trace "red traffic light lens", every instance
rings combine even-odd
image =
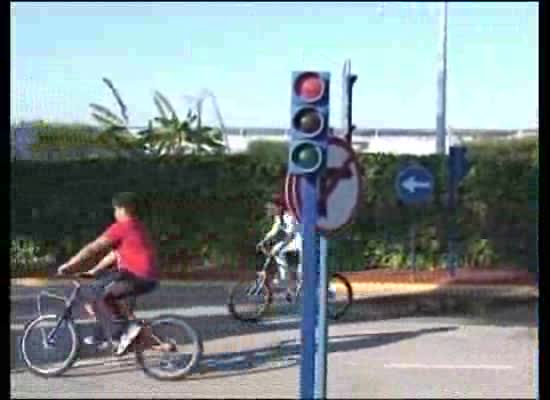
[[[306,101],[311,102],[316,101],[322,97],[324,93],[325,89],[325,83],[317,73],[308,72],[303,74],[296,79],[295,84],[295,93]]]
[[[324,121],[323,117],[316,109],[312,108],[303,108],[296,113],[293,119],[293,128],[302,132],[313,136],[321,131],[324,127]]]

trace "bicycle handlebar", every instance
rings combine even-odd
[[[79,281],[79,280],[84,279],[95,279],[95,276],[87,272],[67,273],[61,273],[56,272],[55,276],[58,277],[70,277],[73,283],[76,287],[80,287],[81,285]]]

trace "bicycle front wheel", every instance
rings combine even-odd
[[[345,277],[337,273],[336,273],[331,276],[328,286],[327,313],[330,319],[336,320],[342,317],[347,311],[351,305],[353,300],[353,294],[351,285]]]
[[[60,375],[72,366],[77,357],[79,348],[79,338],[73,321],[69,319],[60,320],[60,317],[55,315],[42,315],[30,322],[25,329],[20,344],[21,353],[25,364],[30,371],[38,376],[49,377]]]
[[[191,372],[201,359],[203,352],[203,343],[200,334],[196,331],[185,321],[181,317],[173,316],[160,316],[145,324],[139,336],[136,340],[136,358],[138,363],[147,375],[159,380],[174,380],[183,378]]]
[[[269,287],[260,278],[255,281],[243,281],[234,286],[229,295],[228,310],[233,317],[239,320],[247,322],[256,322],[262,317],[272,300],[272,293]]]

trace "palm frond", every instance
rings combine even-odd
[[[92,103],[88,106],[94,110],[96,114],[100,114],[101,115],[105,118],[109,120],[111,124],[116,125],[125,125],[124,121],[110,110],[107,108],[98,104]]]
[[[155,116],[154,121],[158,123],[164,128],[170,128],[174,125],[174,121],[171,119],[166,118],[162,117],[156,117]]]
[[[112,83],[108,78],[103,78],[103,82],[107,85],[113,94],[116,99],[119,106],[121,110],[121,114],[123,117],[127,125],[129,120],[128,117],[127,112],[127,108],[123,101],[122,100],[117,90]]]
[[[161,102],[156,95],[154,98],[154,102],[157,109],[161,117],[161,119],[165,120],[168,119],[165,111]]]
[[[109,127],[114,125],[114,123],[111,119],[107,118],[104,116],[93,112],[92,115],[93,118],[101,124],[105,125]]]
[[[172,115],[172,118],[177,118],[177,115],[174,109],[171,104],[168,100],[163,94],[158,91],[155,92],[155,97],[159,99],[165,107],[169,110]]]

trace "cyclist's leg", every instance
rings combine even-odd
[[[274,258],[278,266],[279,275],[280,281],[285,281],[287,278],[288,265],[285,252],[284,253],[285,248],[288,244],[287,241],[283,241],[276,244],[273,248],[272,253],[274,254]]]
[[[99,272],[96,276],[96,280],[89,285],[95,292],[102,291],[104,287],[108,284],[114,279],[116,275],[115,276],[116,271],[110,270],[105,270]],[[96,317],[94,308],[94,304],[96,296],[92,295],[93,296],[87,295],[89,296],[80,296],[82,297],[86,297],[90,298],[93,297],[93,301],[85,302],[83,305],[84,308],[92,318]]]
[[[113,272],[102,275],[100,278],[88,285],[83,285],[80,290],[79,294],[80,298],[84,303],[85,307],[91,307],[94,316],[98,323],[95,327],[93,337],[87,338],[90,343],[97,341],[101,342],[106,339],[110,338],[111,312],[111,308],[102,301],[106,287],[113,281],[117,280],[117,274]]]
[[[120,273],[110,284],[106,286],[102,298],[101,305],[106,308],[107,308],[111,318],[110,320],[112,329],[113,338],[118,339],[128,327],[129,323],[128,319],[119,315],[116,322],[114,320],[116,314],[112,313],[113,305],[126,298],[135,294],[135,283],[123,273]]]
[[[121,277],[115,282],[108,286],[106,291],[105,298],[119,301],[130,296],[139,296],[153,291],[157,286],[157,282],[144,280],[127,273],[121,273]],[[135,321],[131,320],[125,326],[120,340],[120,344],[117,350],[117,355],[123,354],[130,343],[139,333],[141,329],[140,324]]]
[[[292,261],[292,268],[290,268],[290,264],[288,267],[289,281],[289,289],[296,290],[296,283],[299,277],[299,260],[296,260],[299,255],[299,253],[294,246],[290,245],[283,248],[282,252],[285,257],[288,266],[289,262],[289,256]],[[296,265],[296,261],[298,262]]]

